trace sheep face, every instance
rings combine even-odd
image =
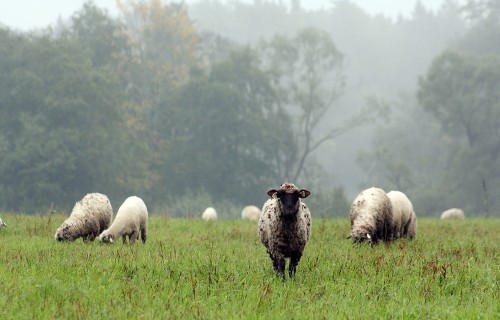
[[[115,235],[110,233],[106,233],[104,232],[99,236],[99,240],[104,243],[113,243],[114,241]]]
[[[55,239],[58,241],[73,241],[76,239],[75,238],[72,231],[71,230],[70,226],[64,223],[60,228],[58,228],[55,234]]]
[[[276,197],[279,201],[280,209],[284,216],[289,217],[296,215],[298,212],[300,203],[299,199],[308,197],[310,194],[309,190],[303,189],[300,190],[290,183],[284,183],[278,190],[272,189],[267,192],[267,193],[271,198]]]
[[[363,228],[359,228],[354,230],[353,230],[349,236],[348,239],[353,239],[351,240],[355,243],[361,243],[365,241],[367,241],[371,243],[373,242],[372,237],[368,231]]]

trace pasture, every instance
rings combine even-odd
[[[236,220],[205,221],[192,219],[174,219],[155,215],[150,217],[148,243],[104,245],[98,242],[83,243],[81,239],[71,243],[57,243],[52,236],[66,217],[58,214],[33,216],[2,213],[1,217],[9,226],[0,230],[0,319],[289,319],[500,319],[499,275],[500,219],[472,219],[443,221],[429,218],[419,218],[416,241],[398,240],[388,246],[353,245],[346,237],[349,230],[348,219],[314,219],[312,226],[312,237],[298,266],[296,278],[282,282],[273,272],[271,262],[258,238],[255,222]]]

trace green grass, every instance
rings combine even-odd
[[[414,241],[399,240],[388,246],[354,245],[346,239],[349,228],[347,219],[314,220],[311,239],[298,266],[296,278],[282,282],[273,272],[271,262],[257,236],[256,222],[229,220],[208,223],[200,220],[176,219],[156,216],[150,217],[148,242],[133,245],[85,243],[80,240],[70,243],[58,243],[53,238],[55,231],[65,218],[61,215],[36,216],[0,214],[9,227],[0,230],[0,319],[241,319],[491,319],[500,319],[499,269],[500,219],[477,219],[455,220],[419,219],[417,237]]]

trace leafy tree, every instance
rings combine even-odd
[[[1,141],[7,141],[2,148],[2,161],[0,165],[2,207],[6,209],[37,211],[48,207],[67,208],[87,192],[98,191],[112,194],[121,187],[116,181],[120,173],[121,162],[118,150],[121,120],[117,98],[119,93],[115,78],[106,73],[93,69],[90,58],[78,45],[71,41],[54,39],[50,34],[34,37],[19,37],[7,35],[5,40],[9,45],[0,59],[3,71],[0,81],[6,89],[1,91],[0,102]]]
[[[263,43],[266,59],[264,68],[271,74],[273,89],[277,96],[278,107],[281,112],[289,114],[291,121],[287,124],[291,129],[291,134],[288,138],[292,146],[278,150],[274,157],[274,161],[281,164],[278,168],[281,179],[290,179],[295,182],[302,176],[307,159],[325,142],[333,139],[370,119],[373,113],[365,110],[347,119],[342,119],[327,125],[322,122],[328,114],[334,112],[333,107],[338,105],[338,99],[342,95],[345,85],[342,64],[342,56],[328,33],[312,28],[306,28],[293,37],[277,36],[271,41]]]
[[[273,96],[267,75],[259,70],[257,55],[247,48],[232,52],[227,60],[213,65],[207,75],[199,74],[191,79],[175,96],[172,104],[177,107],[163,116],[169,117],[175,126],[165,128],[173,138],[167,149],[162,181],[158,185],[165,187],[170,194],[182,194],[189,190],[205,189],[214,199],[230,199],[235,202],[259,203],[266,191],[261,188],[270,184],[271,166],[267,161],[270,154],[282,138],[279,134],[272,108]]]
[[[463,190],[476,209],[488,212],[490,204],[484,204],[483,200],[488,198],[486,186],[493,189],[488,192],[495,192],[500,191],[493,187],[497,185],[499,180],[500,150],[500,58],[496,56],[474,56],[447,51],[435,59],[425,78],[421,79],[418,95],[419,101],[425,109],[433,115],[439,122],[452,141],[452,151],[456,158],[451,168],[456,177],[461,176],[466,183],[462,186]]]

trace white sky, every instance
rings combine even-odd
[[[0,0],[0,24],[5,25],[11,28],[26,31],[38,28],[43,28],[55,23],[59,17],[66,19],[70,17],[73,13],[81,9],[83,4],[87,0]],[[415,5],[418,0],[349,0],[355,3],[370,14],[381,14],[395,18],[399,15],[408,16],[412,11]],[[301,6],[310,9],[329,8],[335,0],[301,0]],[[94,0],[94,3],[99,7],[108,9],[109,13],[114,14],[117,12],[116,5],[116,0]],[[419,0],[429,10],[436,11],[445,0]],[[201,0],[183,0],[188,3],[194,3]],[[282,3],[289,3],[289,0],[281,0]],[[246,2],[251,2],[254,0],[243,0]],[[224,0],[227,2],[233,0]]]

